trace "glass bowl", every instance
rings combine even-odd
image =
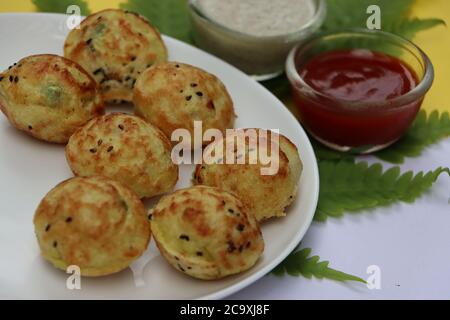
[[[273,36],[255,36],[236,31],[211,19],[201,11],[196,0],[189,0],[189,6],[192,20],[194,41],[201,48],[217,56],[235,66],[254,78],[259,81],[267,80],[275,77],[283,73],[286,58],[292,48],[302,40],[306,38],[319,29],[325,19],[326,13],[326,0],[313,0],[315,11],[313,16],[309,22],[293,33]]]
[[[395,142],[408,130],[415,118],[422,104],[425,95],[431,87],[434,79],[434,70],[431,61],[423,51],[410,41],[396,35],[380,31],[360,29],[318,35],[307,40],[291,50],[286,63],[286,73],[292,87],[293,97],[299,110],[300,120],[309,133],[321,143],[331,148],[339,151],[359,153],[367,153],[374,152],[387,147]],[[410,91],[402,95],[390,99],[370,101],[353,101],[336,98],[319,92],[305,82],[298,70],[313,57],[333,51],[348,50],[366,50],[391,56],[399,60],[416,74],[418,84]]]

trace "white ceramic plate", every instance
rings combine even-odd
[[[159,254],[153,242],[148,251],[132,268],[138,272],[140,266],[145,266],[135,278],[131,268],[112,276],[95,279],[83,278],[81,282],[81,290],[68,290],[66,286],[67,274],[52,267],[40,257],[32,221],[34,211],[42,197],[59,182],[70,177],[71,173],[65,160],[64,147],[37,141],[16,130],[9,124],[4,116],[0,116],[0,298],[119,299],[216,299],[225,297],[251,284],[272,270],[296,247],[309,227],[317,204],[319,185],[317,164],[310,142],[298,122],[282,104],[268,91],[243,73],[220,60],[180,41],[165,37],[171,59],[196,65],[218,76],[228,88],[234,101],[238,117],[236,127],[254,127],[278,129],[298,146],[304,166],[304,172],[301,179],[298,198],[290,208],[287,217],[264,224],[263,231],[266,247],[264,254],[255,267],[247,272],[218,281],[202,281],[193,279],[177,271],[167,264]],[[65,37],[68,32],[66,25],[67,16],[48,14],[0,14],[0,21],[0,69],[4,69],[25,56],[41,53],[61,54]],[[180,180],[176,188],[189,187],[193,168],[185,165],[181,169]]]

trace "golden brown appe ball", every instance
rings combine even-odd
[[[132,101],[132,90],[137,79],[144,70],[156,63],[167,60],[167,50],[158,30],[151,25],[148,20],[138,14],[118,9],[107,9],[88,16],[80,25],[80,29],[74,29],[69,33],[64,46],[64,56],[77,62],[90,72],[100,85],[102,93],[106,101],[123,100]]]
[[[0,108],[12,125],[38,139],[55,143],[66,143],[75,131],[91,119],[104,113],[104,105],[95,80],[78,64],[57,55],[44,54],[30,56],[21,60],[9,69],[0,74]]]
[[[147,198],[171,191],[177,182],[178,178],[178,166],[173,163],[171,157],[171,143],[160,130],[136,116],[118,113],[112,113],[101,117],[97,117],[81,128],[71,137],[66,147],[66,157],[71,168],[75,175],[84,177],[100,175],[108,177],[118,181],[135,191],[140,198]]]
[[[198,186],[179,190],[170,195],[163,197],[153,210],[151,221],[152,234],[162,254],[171,265],[178,270],[190,276],[200,279],[209,280],[218,279],[245,271],[253,267],[264,251],[264,243],[259,226],[254,216],[249,214],[245,206],[240,200],[230,193],[214,188],[202,186]]]
[[[234,164],[223,164],[227,161],[218,161],[221,163],[206,164],[198,165],[194,174],[194,183],[198,185],[205,185],[219,188],[233,193],[240,197],[251,213],[255,215],[258,221],[262,221],[274,217],[278,217],[285,216],[285,210],[295,199],[303,166],[296,146],[285,136],[276,134],[267,130],[257,129],[258,136],[261,132],[266,132],[268,139],[273,135],[279,139],[279,156],[278,169],[274,175],[265,175],[261,174],[261,169],[270,167],[258,161],[252,165],[249,160],[249,154],[258,151],[263,145],[250,147],[249,140],[245,140],[245,164],[238,164],[236,160]],[[205,152],[207,153],[217,145],[221,147],[230,142],[226,139],[214,142],[207,146]],[[236,151],[232,152],[235,159],[243,157]],[[236,131],[247,132],[252,129],[246,129]]]
[[[194,121],[202,121],[203,131],[214,128],[223,132],[228,128],[233,128],[235,117],[232,99],[223,83],[215,76],[201,69],[190,65],[174,62],[164,62],[156,65],[146,70],[137,81],[134,92],[135,113],[157,126],[170,138],[172,133],[175,129],[182,128],[187,129],[194,137]]]
[[[34,217],[35,230],[42,256],[59,269],[66,270],[68,266],[75,265],[79,267],[82,276],[103,276],[118,272],[126,268],[146,251],[151,235],[148,220],[144,206],[137,196],[130,190],[117,182],[103,177],[81,178],[77,177],[63,182],[50,191],[40,203]]]

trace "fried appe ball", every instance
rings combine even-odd
[[[121,101],[131,101],[133,88],[138,77],[145,69],[156,63],[167,60],[167,50],[158,30],[153,27],[147,19],[135,13],[118,9],[108,9],[92,14],[82,21],[79,29],[74,29],[69,33],[64,46],[64,56],[77,62],[90,72],[100,85],[102,93],[106,101],[112,102]]]
[[[132,189],[141,198],[147,198],[167,192],[172,190],[178,179],[178,166],[173,163],[171,157],[171,145],[168,139],[160,130],[136,116],[118,113],[112,113],[92,120],[73,135],[66,147],[66,157],[71,168],[75,175],[84,177],[102,175],[118,181]]]
[[[104,105],[95,80],[78,64],[57,55],[44,54],[30,56],[21,60],[9,69],[0,74],[0,108],[14,127],[25,132],[34,137],[48,142],[59,143],[66,143],[75,131],[91,119],[104,113]]]
[[[42,256],[57,268],[65,271],[68,266],[75,265],[79,267],[82,275],[92,277],[108,275],[118,272],[126,268],[146,250],[151,236],[150,228],[144,205],[132,191],[115,181],[102,177],[81,178],[77,177],[66,181],[58,185],[46,195],[39,205],[34,217],[35,230]]]
[[[187,129],[192,136],[194,136],[194,121],[202,121],[202,130],[217,129],[224,133],[227,128],[233,128],[235,117],[232,99],[223,83],[215,76],[203,70],[193,66],[176,62],[167,62],[158,64],[146,70],[137,81],[134,92],[135,113],[158,127],[170,138],[174,130],[181,128]]]
[[[235,130],[241,133],[240,139],[245,147],[245,155],[238,154],[240,150],[233,150],[231,157],[235,158],[234,164],[226,164],[227,160],[219,159],[211,164],[202,164],[197,166],[194,175],[194,183],[198,185],[205,185],[219,188],[236,194],[256,217],[259,222],[274,217],[285,216],[287,208],[295,199],[302,170],[302,165],[297,148],[289,139],[282,135],[278,135],[266,130],[256,129],[258,136],[265,131],[267,138],[264,143],[252,146],[245,135],[251,129]],[[270,167],[259,160],[252,165],[250,161],[250,154],[258,154],[258,152],[265,152],[263,148],[270,146],[271,135],[278,137],[279,153],[278,162],[278,169],[275,174],[263,175],[261,169]],[[216,141],[207,146],[204,153],[208,153],[215,147],[224,148],[229,143],[234,143],[226,139]],[[244,164],[239,164],[237,159],[245,159]],[[277,143],[275,139],[273,143]]]
[[[245,271],[254,266],[264,250],[264,243],[260,229],[255,217],[248,212],[245,206],[240,200],[230,193],[214,188],[202,186],[197,186],[187,189],[179,190],[170,195],[163,197],[154,209],[151,222],[152,233],[161,253],[174,268],[190,276],[200,279],[209,280],[218,279]]]

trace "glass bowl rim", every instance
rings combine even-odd
[[[252,39],[263,39],[267,40],[284,38],[295,39],[299,37],[303,36],[304,32],[314,27],[322,25],[325,19],[327,11],[327,5],[326,0],[315,0],[318,4],[316,11],[313,17],[305,24],[297,30],[292,32],[283,34],[267,36],[258,36],[249,34],[239,31],[233,29],[212,19],[207,15],[201,11],[197,4],[197,0],[188,0],[188,6],[192,12],[200,18],[213,25],[229,33],[243,38]]]
[[[434,80],[434,68],[430,59],[424,51],[411,41],[401,36],[391,33],[379,30],[373,30],[358,28],[352,29],[345,29],[338,31],[321,33],[313,36],[307,39],[293,48],[290,52],[286,61],[286,74],[295,91],[299,91],[299,85],[305,88],[308,92],[314,94],[310,96],[306,98],[314,99],[320,98],[345,107],[349,111],[357,111],[370,109],[382,112],[394,109],[397,110],[419,100],[428,92],[431,87]],[[297,70],[295,62],[297,57],[297,53],[304,47],[313,42],[330,36],[345,35],[353,35],[357,34],[367,36],[378,35],[389,38],[396,44],[400,46],[403,44],[410,46],[417,51],[419,55],[413,52],[409,52],[418,58],[424,67],[424,74],[417,86],[403,95],[388,100],[366,101],[352,101],[331,96],[314,89],[304,81]]]

